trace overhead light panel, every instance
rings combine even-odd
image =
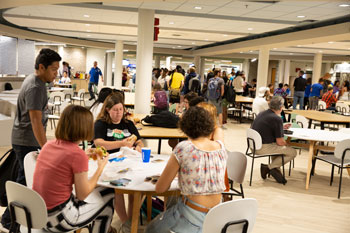
[[[277,48],[273,48],[273,50],[277,50]]]
[[[303,15],[299,15],[299,16],[296,17],[298,18],[303,18],[307,17]]]
[[[251,62],[255,62],[257,59],[258,58],[253,58],[251,61]]]
[[[82,15],[86,18],[89,18],[91,16],[87,14]]]
[[[173,22],[169,22],[170,25],[173,25],[175,23]]]
[[[252,31],[254,29],[252,28],[248,28],[249,31]]]
[[[201,6],[195,6],[194,9],[199,10],[203,9],[202,8]]]
[[[293,55],[293,53],[289,53],[289,55]]]
[[[197,43],[193,42],[192,42],[193,45]]]
[[[85,24],[85,26],[90,26],[90,24]]]
[[[327,42],[330,44],[331,44],[335,43],[332,41]]]
[[[225,34],[222,36],[226,37],[229,35]]]
[[[128,52],[130,50],[124,49],[123,52]]]
[[[339,7],[349,7],[350,5],[348,4],[340,4]]]

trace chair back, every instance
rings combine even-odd
[[[248,147],[252,150],[260,150],[262,146],[262,139],[260,134],[256,131],[254,129],[248,128],[247,131],[247,141]]]
[[[71,97],[75,96],[74,95],[74,93],[73,88],[71,88],[63,91],[64,95],[64,100],[69,102],[71,101]]]
[[[325,102],[321,100],[319,100],[318,105],[318,110],[325,110],[326,108],[326,102]]]
[[[27,187],[32,188],[33,184],[33,179],[36,163],[37,153],[38,155],[37,151],[32,151],[27,154],[24,159],[24,169],[27,186]]]
[[[308,128],[309,121],[308,120],[308,119],[301,115],[297,115],[296,118],[296,123],[302,128]]]
[[[6,189],[9,206],[10,210],[15,216],[16,222],[21,225],[28,227],[28,228],[39,229],[46,227],[47,221],[47,210],[46,205],[44,201],[40,195],[32,189],[20,184],[10,181],[6,181]]]
[[[50,102],[54,103],[59,102],[63,102],[64,100],[64,93],[59,91],[54,91],[56,92],[52,92],[50,95]]]
[[[341,160],[343,157],[344,155],[344,160],[346,159],[350,159],[350,139],[346,139],[346,140],[339,141],[335,147],[335,151],[334,152],[335,157]]]
[[[257,214],[257,200],[250,198],[245,198],[247,199],[242,199],[225,202],[218,205],[214,207],[209,211],[205,217],[203,224],[202,233],[222,233],[227,231],[230,232],[251,232],[254,226]],[[241,223],[247,223],[245,226]],[[226,230],[222,231],[224,227]],[[243,228],[246,227],[246,229]]]
[[[78,95],[76,95],[80,98],[84,98],[85,90],[86,89],[81,89],[78,91]]]
[[[348,104],[341,102],[337,102],[336,105],[336,109],[337,111],[342,113],[346,113],[350,112],[350,108]]]
[[[243,153],[239,152],[229,152],[228,150],[227,167],[227,171],[228,177],[231,181],[232,180],[237,183],[241,184],[243,183],[247,165],[247,158]]]

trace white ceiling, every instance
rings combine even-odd
[[[350,1],[274,1],[277,3],[267,3],[251,1],[229,0],[173,0],[151,1],[122,1],[99,4],[49,5],[24,6],[7,10],[4,14],[4,18],[14,24],[32,29],[41,32],[57,35],[80,38],[91,40],[108,41],[122,40],[127,44],[134,44],[137,40],[137,31],[138,9],[156,9],[155,17],[160,19],[160,30],[159,39],[153,46],[162,48],[185,49],[246,36],[252,34],[257,34],[289,27],[296,25],[305,20],[324,20],[350,14],[350,7],[340,7],[341,3],[350,5]],[[293,53],[311,54],[321,51],[325,54],[340,55],[350,55],[350,37],[348,41],[337,42],[331,44],[327,43],[300,45],[300,47],[282,48],[277,48],[271,51],[271,54],[279,52],[286,53]],[[306,16],[301,19],[296,16]],[[199,6],[202,9],[194,9]]]

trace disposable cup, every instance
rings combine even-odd
[[[149,148],[142,148],[142,160],[144,163],[148,163],[150,161],[151,149]]]

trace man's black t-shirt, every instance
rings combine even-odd
[[[294,82],[295,91],[305,91],[306,85],[306,79],[305,79],[301,76],[297,78],[296,78]]]
[[[283,129],[283,123],[282,118],[275,114],[272,110],[268,109],[268,110],[261,112],[256,118],[252,124],[251,128],[255,130],[261,135],[263,144],[269,144],[274,143],[276,142],[276,138],[281,138],[284,136]]]
[[[101,120],[97,120],[95,123],[94,128],[95,136],[94,134],[94,139],[96,139],[100,138],[106,141],[113,141],[122,140],[126,138],[131,136],[133,134],[136,136],[138,141],[141,138],[138,131],[132,121],[127,120],[125,121],[122,120],[119,124],[109,124],[106,122]],[[115,138],[113,135],[113,130],[115,129],[122,130],[124,135],[124,138],[120,139]],[[109,153],[114,153],[119,151],[119,148],[116,149],[108,150]]]

